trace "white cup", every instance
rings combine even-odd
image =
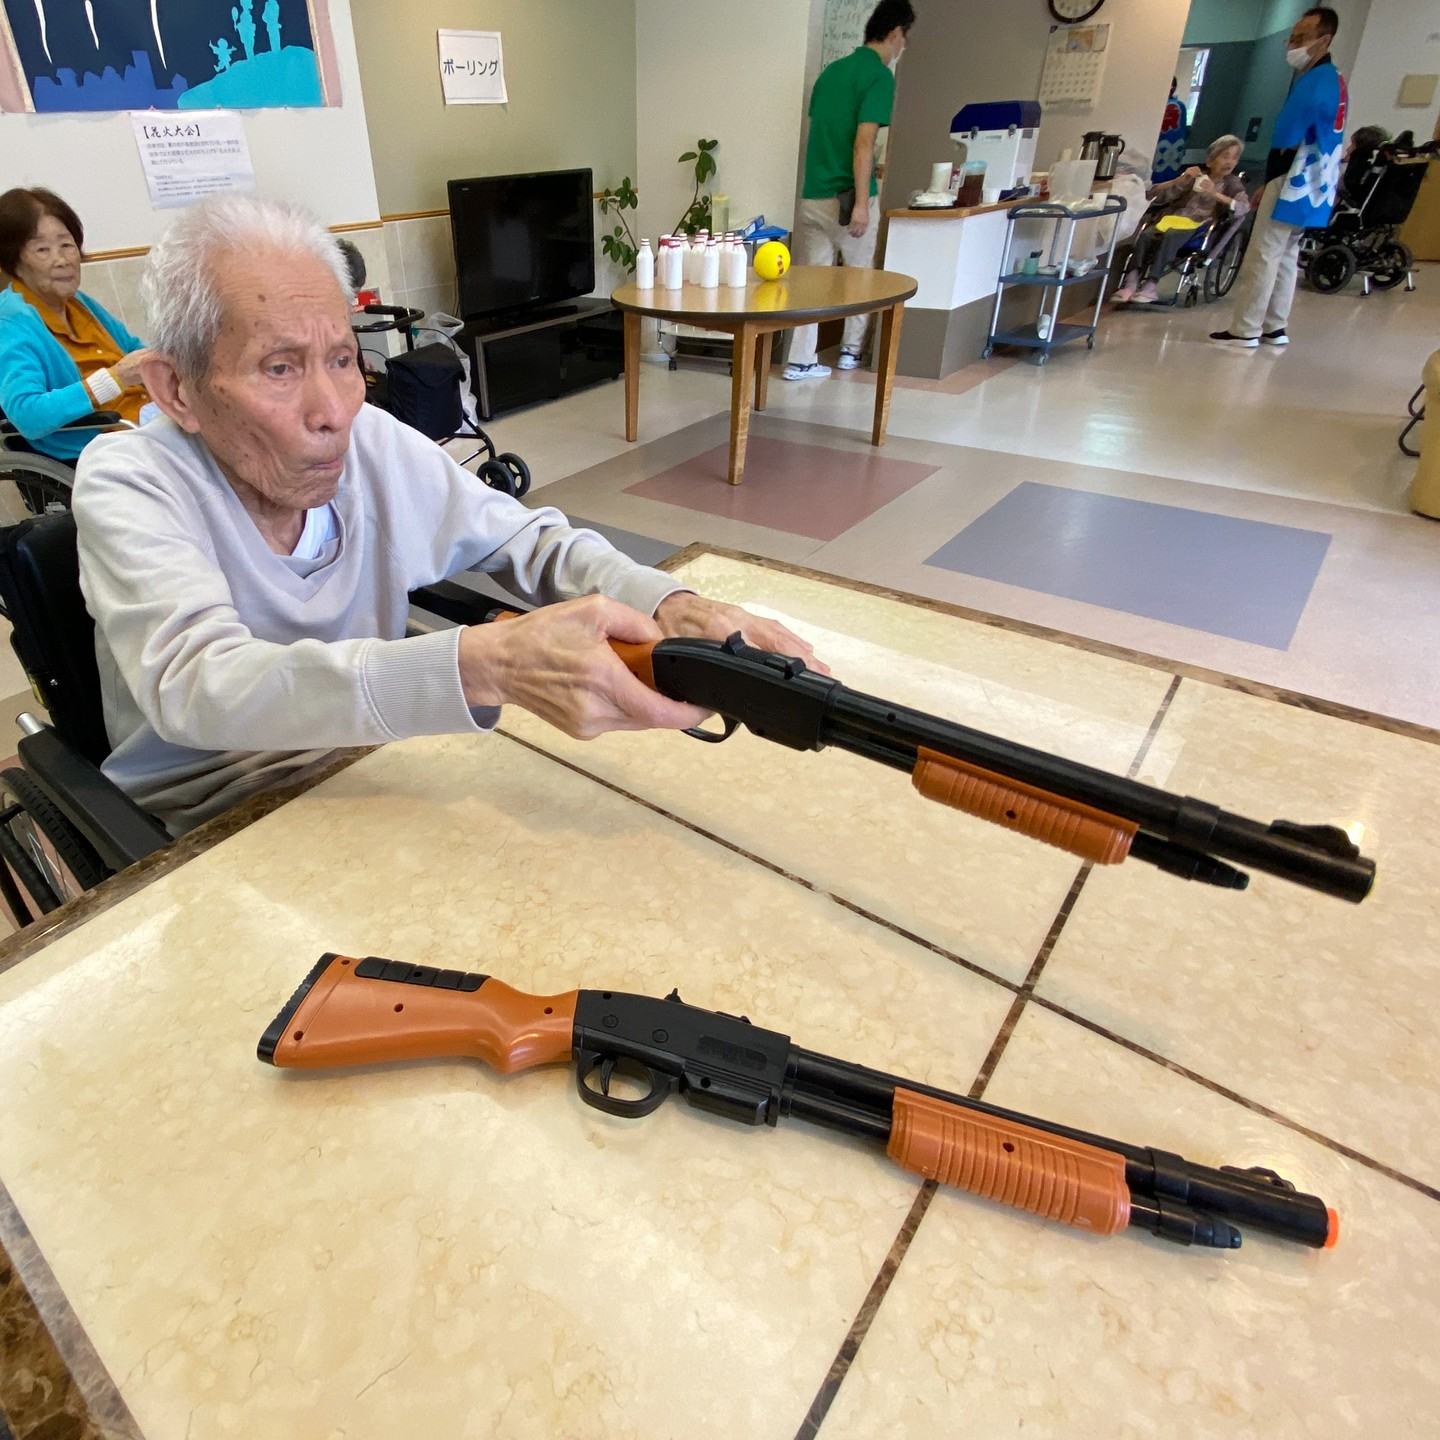
[[[941,162],[932,164],[929,187],[930,192],[945,192],[949,190],[954,165],[950,162]]]

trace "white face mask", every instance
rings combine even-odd
[[[1298,70],[1304,69],[1310,62],[1312,58],[1308,47],[1287,48],[1286,57],[1287,64],[1293,69]]]

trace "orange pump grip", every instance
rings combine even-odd
[[[360,960],[333,955],[288,1017],[269,1057],[275,1066],[289,1068],[325,1068],[431,1058],[479,1058],[502,1074],[570,1059],[577,990],[551,996],[529,995],[488,977],[473,991],[360,977],[355,972]],[[422,967],[402,967],[432,974]]]
[[[634,676],[650,689],[655,689],[652,654],[654,647],[653,643],[640,644],[611,640],[611,647]],[[493,615],[493,621],[498,621],[519,618],[519,612],[503,611]]]
[[[1115,864],[1125,860],[1139,826],[1103,811],[920,746],[911,780],[924,797],[1041,841],[1098,864]]]
[[[1131,1209],[1124,1156],[897,1087],[894,1093],[893,1120],[888,1153],[902,1168],[936,1181],[1101,1235],[1111,1235],[1127,1226]]]

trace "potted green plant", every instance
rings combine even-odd
[[[625,212],[638,208],[638,193],[627,175],[614,190],[607,186],[601,193],[599,202],[601,214],[619,220],[613,230],[602,235],[601,243],[604,254],[627,272],[634,271],[638,244]],[[681,218],[669,233],[693,235],[700,229],[709,229],[711,220],[711,194],[701,194],[701,187],[717,173],[715,154],[719,141],[703,138],[698,140],[696,149],[682,154],[677,163],[693,165],[694,186],[691,197]]]

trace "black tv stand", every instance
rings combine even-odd
[[[456,339],[470,357],[473,389],[481,418],[487,420],[507,411],[536,402],[559,397],[600,382],[618,378],[624,371],[623,318],[608,299],[586,297],[572,303],[550,305],[469,320]]]

